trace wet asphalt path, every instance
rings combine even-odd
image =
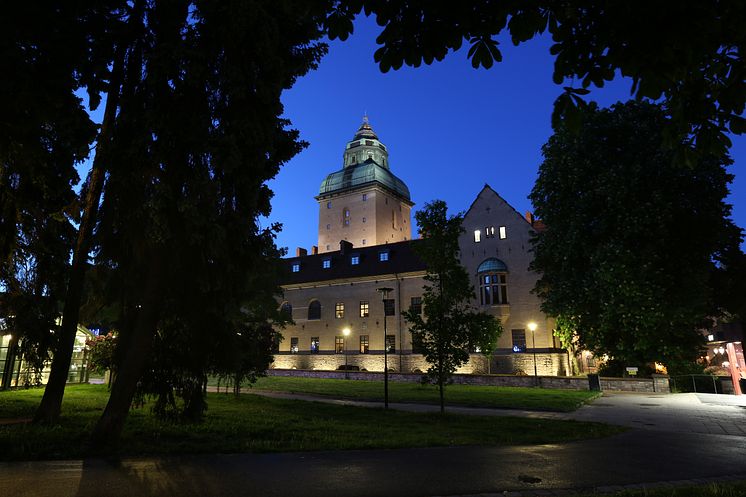
[[[0,464],[0,496],[19,497],[215,496],[310,497],[358,496],[425,496],[497,493],[513,490],[586,488],[742,474],[746,477],[746,437],[646,430],[632,430],[610,438],[565,444],[524,447],[466,447],[269,454],[210,455],[167,458],[134,458],[114,462],[101,459]]]

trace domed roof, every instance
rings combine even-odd
[[[377,182],[407,200],[410,200],[410,193],[408,188],[403,181],[394,175],[389,169],[385,168],[378,164],[373,159],[369,159],[364,162],[354,165],[348,166],[339,171],[329,174],[322,183],[319,191],[319,195],[323,195],[350,189]]]
[[[354,137],[353,140],[357,140],[366,138],[370,139],[374,139],[378,140],[378,137],[374,131],[369,123],[368,119],[366,114],[363,119],[363,123],[361,124]]]
[[[496,258],[488,258],[482,262],[479,266],[477,270],[478,273],[487,272],[507,272],[507,267],[505,263],[501,260]]]

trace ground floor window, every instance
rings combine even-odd
[[[320,342],[319,337],[312,337],[311,340],[310,349],[311,353],[318,353],[320,348]]]
[[[511,329],[512,336],[513,350],[515,352],[525,352],[526,348],[526,334],[525,329]]]
[[[342,336],[335,336],[335,353],[340,354],[344,353],[344,337]]]
[[[298,337],[291,337],[290,346],[290,353],[293,354],[297,354],[299,351],[299,341]]]
[[[386,348],[388,353],[392,353],[396,351],[395,339],[395,335],[386,335]]]
[[[360,335],[360,345],[359,349],[361,354],[368,354],[369,352],[369,335]]]

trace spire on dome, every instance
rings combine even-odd
[[[353,140],[366,139],[378,139],[377,135],[373,130],[369,123],[367,112],[363,115],[363,123],[361,124],[354,137]]]

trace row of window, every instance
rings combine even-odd
[[[378,262],[385,262],[389,261],[390,257],[389,250],[382,250],[378,252]],[[332,266],[332,257],[327,257],[322,259],[322,269],[330,269]],[[360,265],[360,254],[354,254],[349,257],[350,265]],[[294,262],[291,267],[292,273],[297,273],[301,271],[301,262]]]
[[[369,354],[369,335],[359,335],[359,354]],[[345,345],[345,336],[335,336],[334,352],[338,354],[342,354],[346,352]],[[386,335],[386,347],[388,353],[394,353],[396,349],[395,335]],[[311,337],[309,349],[311,353],[320,353],[320,337]],[[296,354],[300,352],[299,341],[299,337],[291,337],[290,346],[290,354]]]
[[[367,193],[363,193],[362,196],[362,201],[367,201],[368,199],[368,195]],[[333,204],[332,205],[332,201],[327,201],[326,207],[328,208],[326,209],[331,209]],[[345,209],[345,217],[349,217],[349,210],[347,209]]]
[[[321,303],[317,300],[312,300],[308,306],[307,320],[321,320]],[[395,316],[395,299],[384,299],[384,312],[386,316]],[[422,301],[421,297],[412,297],[410,301],[410,310],[418,314],[422,313]],[[364,318],[369,317],[370,307],[369,301],[359,301],[359,317]],[[335,319],[343,319],[345,316],[345,302],[335,302]],[[283,302],[279,310],[289,318],[292,318],[292,305],[288,302]]]
[[[490,227],[485,227],[483,231],[479,229],[474,230],[474,242],[477,243],[481,242],[482,238],[494,238],[496,234],[495,226],[488,226]],[[507,235],[506,226],[499,226],[497,233],[499,239],[506,239]]]

